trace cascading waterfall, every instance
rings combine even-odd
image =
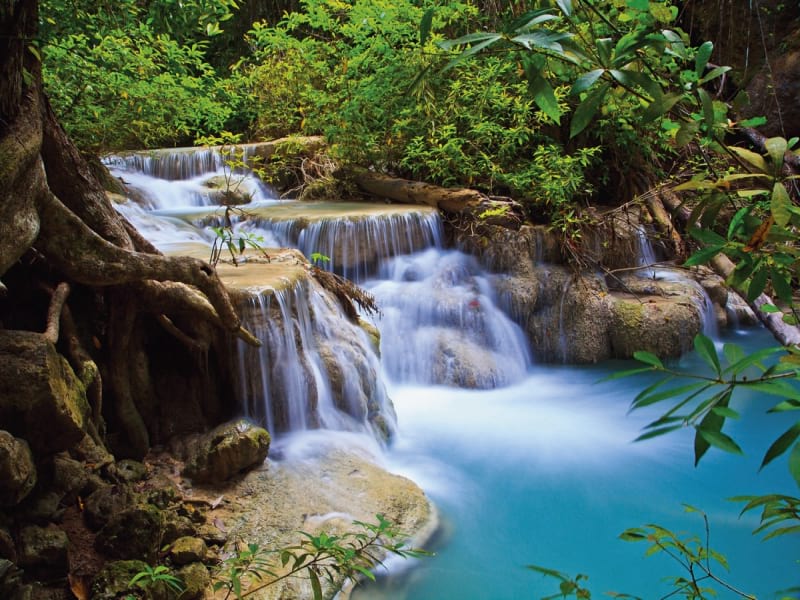
[[[357,326],[342,319],[327,292],[308,282],[300,282],[290,288],[261,293],[251,297],[243,313],[245,324],[264,344],[256,349],[239,342],[240,385],[237,396],[246,416],[263,425],[273,433],[319,428],[354,431],[374,430],[381,439],[394,430],[393,410],[380,380],[378,358],[371,349],[365,332]]]
[[[392,381],[419,384],[441,384],[473,388],[492,388],[507,385],[523,378],[531,362],[529,349],[521,329],[498,308],[489,282],[474,258],[458,251],[448,251],[432,248],[420,253],[393,258],[383,265],[379,279],[366,285],[381,305],[382,314],[377,323],[381,331],[381,348],[384,368]]]

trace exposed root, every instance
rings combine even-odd
[[[334,273],[313,266],[310,267],[312,276],[327,290],[331,292],[338,300],[348,318],[354,322],[358,322],[359,313],[355,305],[368,314],[378,314],[379,310],[375,298],[364,290],[352,282]]]
[[[56,289],[52,294],[51,301],[48,312],[46,329],[43,335],[50,343],[55,345],[58,341],[59,337],[61,316],[63,307],[70,292],[70,286],[65,282],[58,285]]]

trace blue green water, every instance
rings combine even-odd
[[[740,395],[733,405],[744,414],[740,422],[731,422],[725,429],[744,447],[744,457],[711,450],[696,469],[693,465],[692,435],[688,431],[647,442],[631,443],[657,411],[627,414],[631,399],[647,384],[644,378],[596,383],[613,369],[631,366],[627,363],[612,363],[588,368],[539,366],[520,384],[499,390],[477,391],[440,387],[396,387],[390,390],[398,415],[400,432],[390,457],[393,469],[417,481],[438,506],[443,526],[428,546],[437,556],[409,564],[392,565],[391,574],[355,593],[355,599],[471,600],[536,599],[558,592],[558,582],[524,568],[531,563],[573,574],[585,573],[594,599],[609,591],[624,592],[649,600],[666,596],[672,589],[662,578],[686,574],[677,563],[662,555],[644,558],[645,546],[616,539],[625,528],[652,523],[704,536],[703,519],[683,511],[684,502],[701,509],[709,515],[711,547],[728,556],[730,573],[717,566],[715,573],[736,587],[763,599],[775,598],[776,591],[800,584],[800,543],[797,535],[764,542],[750,533],[758,524],[756,513],[739,517],[741,505],[725,500],[734,495],[772,493],[799,494],[783,458],[757,473],[765,449],[792,421],[784,415],[765,415],[770,398]],[[773,343],[767,334],[757,331],[733,334],[734,341],[752,349]],[[717,598],[737,598],[734,593],[721,589]]]

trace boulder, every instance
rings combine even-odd
[[[148,564],[139,560],[122,560],[107,562],[94,578],[91,587],[91,600],[117,600],[125,597],[128,592],[135,598],[140,598],[140,596],[131,594],[139,588],[130,585],[130,581],[139,573],[146,571]]]
[[[2,330],[0,334],[0,422],[8,424],[11,433],[28,441],[34,455],[41,456],[68,449],[84,437],[89,410],[84,388],[65,359],[57,352],[55,346],[42,335],[34,332]]]
[[[184,590],[177,599],[181,600],[199,600],[203,598],[206,590],[210,584],[211,578],[209,571],[202,563],[195,562],[183,566],[176,571],[176,576],[180,578],[184,584]]]
[[[127,560],[144,560],[151,563],[155,560],[162,545],[164,526],[164,516],[158,508],[150,504],[142,503],[110,516],[109,520],[98,533],[94,544],[98,550],[111,558]]]
[[[129,485],[117,485],[113,486],[105,486],[98,489],[86,498],[83,515],[89,527],[94,530],[98,530],[106,525],[111,517],[133,506],[138,500],[138,496]]]
[[[42,527],[35,525],[29,525],[22,528],[18,537],[18,558],[19,564],[25,571],[29,572],[46,581],[65,577],[69,570],[68,550],[69,540],[66,533],[55,526]]]
[[[631,358],[634,352],[641,350],[650,352],[660,357],[678,357],[692,348],[694,336],[702,330],[702,325],[698,305],[686,297],[676,300],[657,296],[639,297],[628,295],[614,296],[613,317],[611,332],[611,342],[614,356],[621,358]]]
[[[37,473],[30,447],[26,441],[16,438],[6,431],[0,430],[0,508],[14,506],[24,499],[33,489],[37,480]]]
[[[184,449],[186,464],[183,475],[197,482],[220,483],[241,472],[260,466],[267,457],[270,443],[270,437],[267,431],[243,419],[237,421],[223,424],[205,434],[188,438]]]
[[[204,540],[197,537],[185,536],[175,540],[171,547],[168,554],[173,563],[177,565],[185,565],[194,562],[201,562],[205,560],[208,553],[208,549]]]

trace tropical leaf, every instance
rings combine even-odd
[[[763,173],[768,173],[768,166],[763,156],[747,149],[734,146],[729,146],[728,149],[729,150],[754,167]]]
[[[432,23],[435,10],[434,8],[429,8],[423,15],[420,23],[419,40],[420,46],[424,46],[428,39],[431,31]]]
[[[797,422],[779,437],[773,443],[767,451],[761,463],[760,469],[762,469],[776,458],[786,452],[795,442],[800,436],[800,422]]]
[[[611,85],[605,84],[587,96],[574,112],[570,128],[570,137],[573,138],[583,131],[587,127],[594,117]]]
[[[790,209],[792,205],[791,199],[783,183],[779,182],[775,182],[772,192],[770,210],[776,224],[782,227],[788,226],[791,217],[791,213]]]
[[[529,82],[529,90],[535,102],[540,109],[557,124],[560,124],[561,113],[555,93],[552,87],[546,79],[539,75],[535,75]]]

